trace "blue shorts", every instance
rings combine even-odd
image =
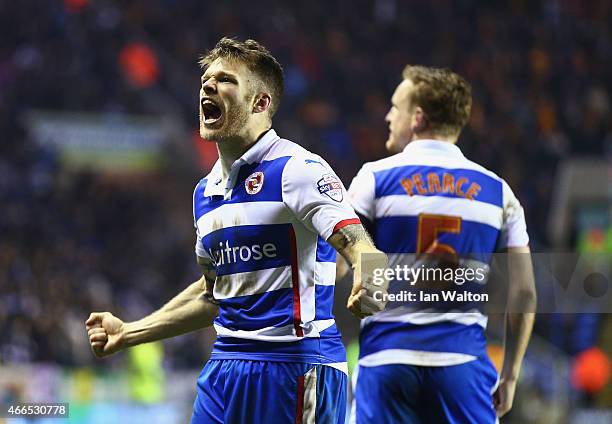
[[[383,423],[427,424],[432,423],[488,424],[497,422],[497,416],[493,406],[492,394],[497,384],[497,372],[488,358],[484,357],[461,365],[429,367],[397,364],[368,367],[359,366],[355,391],[355,395],[351,421],[358,424]]]
[[[244,360],[208,360],[197,382],[197,392],[191,424],[227,423],[280,424],[309,423],[344,424],[346,412],[347,377],[344,372],[328,366],[303,363],[275,362]]]

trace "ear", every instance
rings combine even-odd
[[[253,112],[256,113],[261,113],[266,111],[271,105],[271,97],[269,93],[263,92],[258,95],[255,99],[255,101],[253,107]]]
[[[416,106],[413,113],[412,118],[412,128],[415,133],[421,132],[425,130],[427,126],[427,118],[424,112],[420,106]]]

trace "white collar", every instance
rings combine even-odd
[[[236,183],[230,179],[235,178],[236,171],[244,164],[261,162],[274,143],[280,139],[275,130],[270,129],[231,165],[228,183],[228,187]],[[207,183],[204,190],[204,196],[225,195],[226,187],[222,187],[222,169],[220,159],[218,159],[211,170],[207,177]]]
[[[429,139],[422,139],[420,140],[416,140],[411,142],[404,148],[403,153],[407,153],[426,152],[430,154],[434,154],[439,153],[447,156],[464,157],[464,156],[459,147],[455,144],[445,141]]]

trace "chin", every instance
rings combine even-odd
[[[214,142],[218,142],[223,140],[225,138],[223,128],[215,128],[201,127],[200,130],[200,135],[203,139]]]
[[[216,141],[214,135],[214,131],[211,131],[207,129],[200,129],[199,133],[201,138],[205,140],[206,141]]]

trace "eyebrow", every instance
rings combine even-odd
[[[220,71],[216,73],[208,76],[205,74],[201,76],[201,82],[203,83],[207,80],[214,75],[216,79],[217,78],[223,77],[227,77],[231,78],[235,80],[237,79],[236,75],[224,71]]]

